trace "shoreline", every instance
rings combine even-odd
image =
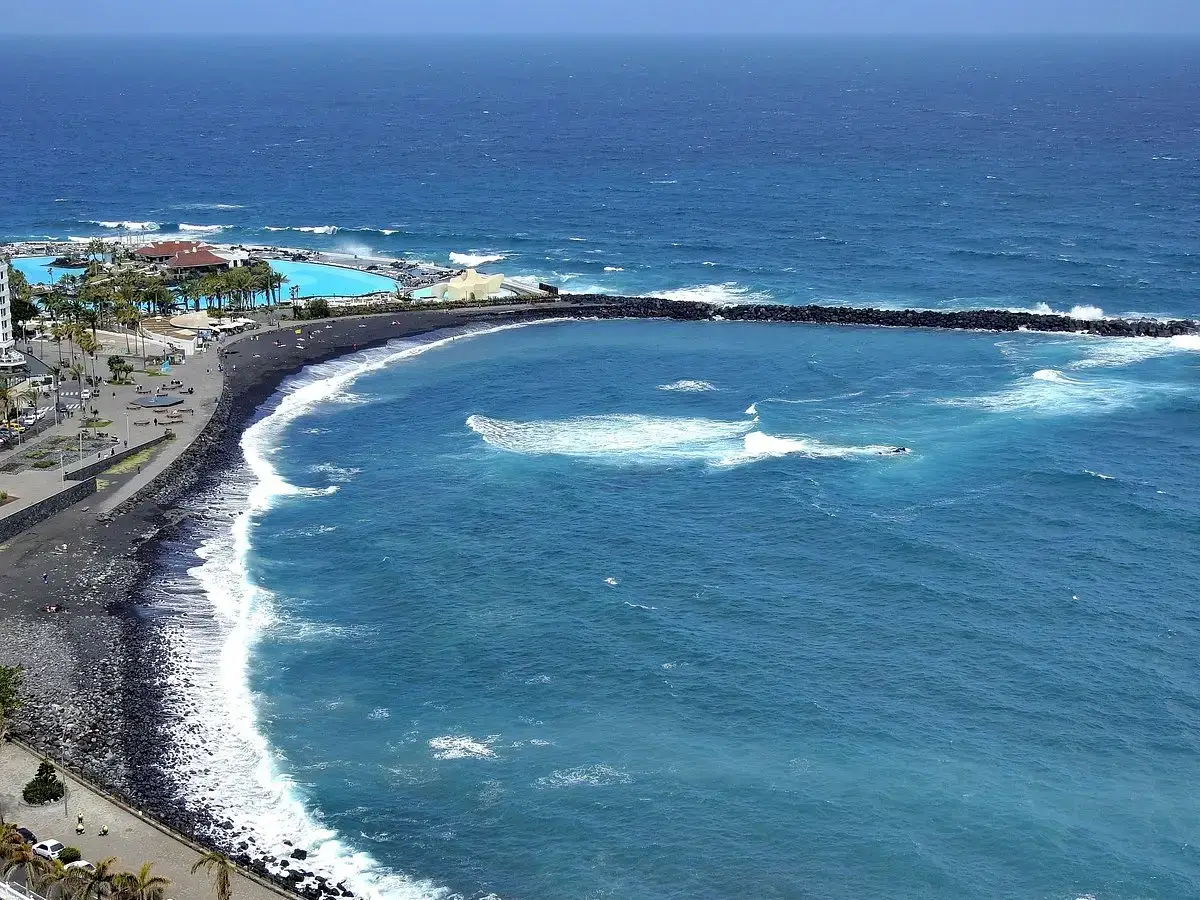
[[[222,846],[209,835],[230,824],[212,811],[185,807],[162,763],[170,760],[167,726],[180,716],[164,702],[169,662],[168,619],[147,603],[147,592],[169,539],[180,535],[190,517],[183,502],[219,485],[221,475],[242,461],[239,441],[245,429],[287,378],[305,368],[402,339],[477,323],[497,324],[557,317],[562,311],[523,307],[510,309],[416,311],[392,318],[385,314],[295,324],[313,333],[301,349],[287,340],[277,347],[273,338],[289,331],[260,330],[242,335],[223,346],[224,380],[220,397],[204,429],[160,474],[106,514],[99,504],[77,504],[17,536],[2,547],[7,570],[0,584],[0,614],[9,625],[0,644],[0,663],[26,665],[27,705],[12,719],[12,732],[36,751],[64,761],[72,773],[192,841],[221,849],[248,871],[289,891],[296,887],[266,870],[267,859],[252,847]],[[41,573],[63,562],[54,548],[67,543],[76,578],[54,577],[43,586]],[[347,896],[345,886],[320,881],[300,894],[309,898]],[[40,611],[45,603],[67,604],[69,612],[53,617]]]
[[[493,325],[558,318],[664,318],[694,321],[756,321],[759,309],[778,314],[779,307],[721,307],[642,298],[567,296],[560,303],[376,313],[289,324],[287,329],[249,331],[221,347],[225,370],[220,397],[205,427],[161,473],[108,513],[77,505],[10,541],[4,551],[29,543],[0,586],[0,612],[22,631],[28,623],[31,633],[0,649],[0,662],[26,661],[27,684],[44,679],[47,659],[66,664],[68,678],[49,681],[50,693],[36,696],[13,726],[37,750],[66,760],[72,771],[187,838],[207,846],[217,846],[211,835],[231,825],[218,811],[185,804],[162,762],[170,763],[169,726],[181,716],[167,701],[164,675],[171,662],[166,616],[156,612],[146,593],[164,560],[167,541],[182,534],[191,515],[184,502],[219,487],[221,476],[242,462],[240,437],[288,377],[309,367],[402,339],[473,324]],[[77,541],[87,528],[84,583],[54,583],[42,590],[40,576],[55,545]],[[296,887],[268,871],[269,855],[245,844],[218,846],[245,869],[287,890]],[[1017,331],[1032,314],[1005,314],[1014,328],[998,329],[977,325],[927,325],[911,311],[896,311],[908,327],[949,327]],[[312,898],[349,896],[344,884],[319,881],[300,894]],[[71,613],[49,619],[37,611],[44,602],[70,602]],[[1195,323],[1166,323],[1162,338],[1190,332]],[[296,327],[312,333],[302,347],[286,339]],[[876,322],[793,320],[797,323],[871,325]],[[1078,321],[1056,316],[1064,325]]]

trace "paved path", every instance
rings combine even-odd
[[[145,818],[111,801],[76,779],[68,777],[66,803],[60,802],[32,808],[21,801],[21,789],[37,769],[40,759],[16,744],[0,745],[0,807],[6,820],[30,828],[40,840],[55,839],[81,850],[85,859],[93,862],[110,856],[118,857],[118,870],[134,871],[144,862],[153,862],[155,874],[168,878],[172,882],[165,895],[176,900],[210,900],[214,895],[211,879],[203,873],[191,875],[188,870],[201,855],[193,846]],[[279,900],[281,893],[239,873],[233,884],[235,900]],[[85,834],[75,835],[75,816],[84,814]],[[103,823],[109,826],[109,835],[100,838],[98,831]]]
[[[158,446],[117,492],[102,497],[101,510],[109,510],[159,474],[195,439],[210,418],[222,390],[222,378],[216,353],[211,351],[188,357],[184,364],[173,366],[168,376],[154,376],[141,372],[133,373],[134,385],[122,386],[101,384],[85,402],[80,396],[80,386],[68,380],[60,384],[60,397],[73,411],[59,417],[59,422],[34,438],[30,443],[0,452],[0,467],[56,438],[68,438],[71,449],[64,452],[66,469],[80,465],[80,456],[76,440],[86,419],[94,418],[111,422],[101,430],[118,439],[108,447],[119,450],[162,434],[169,428],[175,432],[177,439]],[[62,489],[64,484],[60,466],[47,469],[27,469],[15,474],[0,473],[0,489],[19,499],[0,508],[0,516],[11,514]],[[130,409],[132,402],[148,395],[136,393],[138,387],[153,392],[177,378],[193,390],[193,394],[169,392],[185,401],[175,410],[187,410],[179,420],[167,425],[166,410]],[[123,350],[121,345],[107,348],[97,354],[97,361],[108,358],[102,353]],[[82,456],[84,463],[102,458],[96,450]],[[48,458],[59,459],[57,448]],[[53,405],[53,396],[43,401]],[[103,373],[98,364],[97,375]]]

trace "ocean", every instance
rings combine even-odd
[[[1147,340],[751,324],[613,321],[567,322],[437,333],[313,367],[291,378],[242,437],[242,457],[192,505],[199,524],[170,545],[152,595],[172,625],[180,802],[214,805],[260,847],[306,846],[312,865],[368,895],[390,898],[983,898],[1131,900],[1200,896],[1198,829],[1197,551],[1200,339]],[[580,289],[694,298],[1197,316],[1197,43],[1179,40],[515,40],[461,54],[408,40],[288,41],[4,42],[0,65],[10,139],[0,171],[0,233],[9,239],[117,234],[128,228],[482,264]]]

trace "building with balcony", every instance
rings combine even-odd
[[[11,308],[10,290],[7,259],[0,256],[0,381],[7,381],[14,377],[23,377],[26,367],[24,358],[15,348],[14,329]]]

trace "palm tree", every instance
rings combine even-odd
[[[96,380],[95,371],[95,354],[100,349],[101,344],[94,335],[85,332],[79,336],[78,341],[81,352],[87,355],[90,359],[92,372],[91,371],[92,383],[94,384]]]
[[[75,379],[77,383],[77,387],[80,391],[82,401],[82,379],[86,374],[86,369],[83,363],[78,363],[73,363],[68,367],[67,371],[71,377]]]
[[[168,879],[151,874],[152,863],[144,863],[136,873],[119,873],[112,878],[113,894],[118,900],[163,900],[166,888],[171,884]]]
[[[16,390],[0,382],[0,414],[0,422],[7,422],[10,416],[11,412],[16,406]]]
[[[18,844],[11,845],[11,850],[6,844],[6,851],[0,861],[0,875],[5,880],[11,880],[14,875],[19,872],[26,884],[35,883],[45,867],[45,860],[35,854],[30,845],[22,841]]]
[[[69,326],[57,322],[51,326],[51,338],[56,344],[58,350],[59,362],[62,363],[62,342],[69,337]]]
[[[70,900],[102,900],[115,892],[115,882],[119,875],[115,870],[116,857],[108,857],[95,864],[93,871],[83,871],[75,885],[75,889]],[[82,870],[73,870],[78,872]]]
[[[189,870],[194,874],[202,870],[210,872],[213,878],[216,900],[231,900],[233,894],[231,881],[236,869],[225,855],[216,851],[206,852]]]

